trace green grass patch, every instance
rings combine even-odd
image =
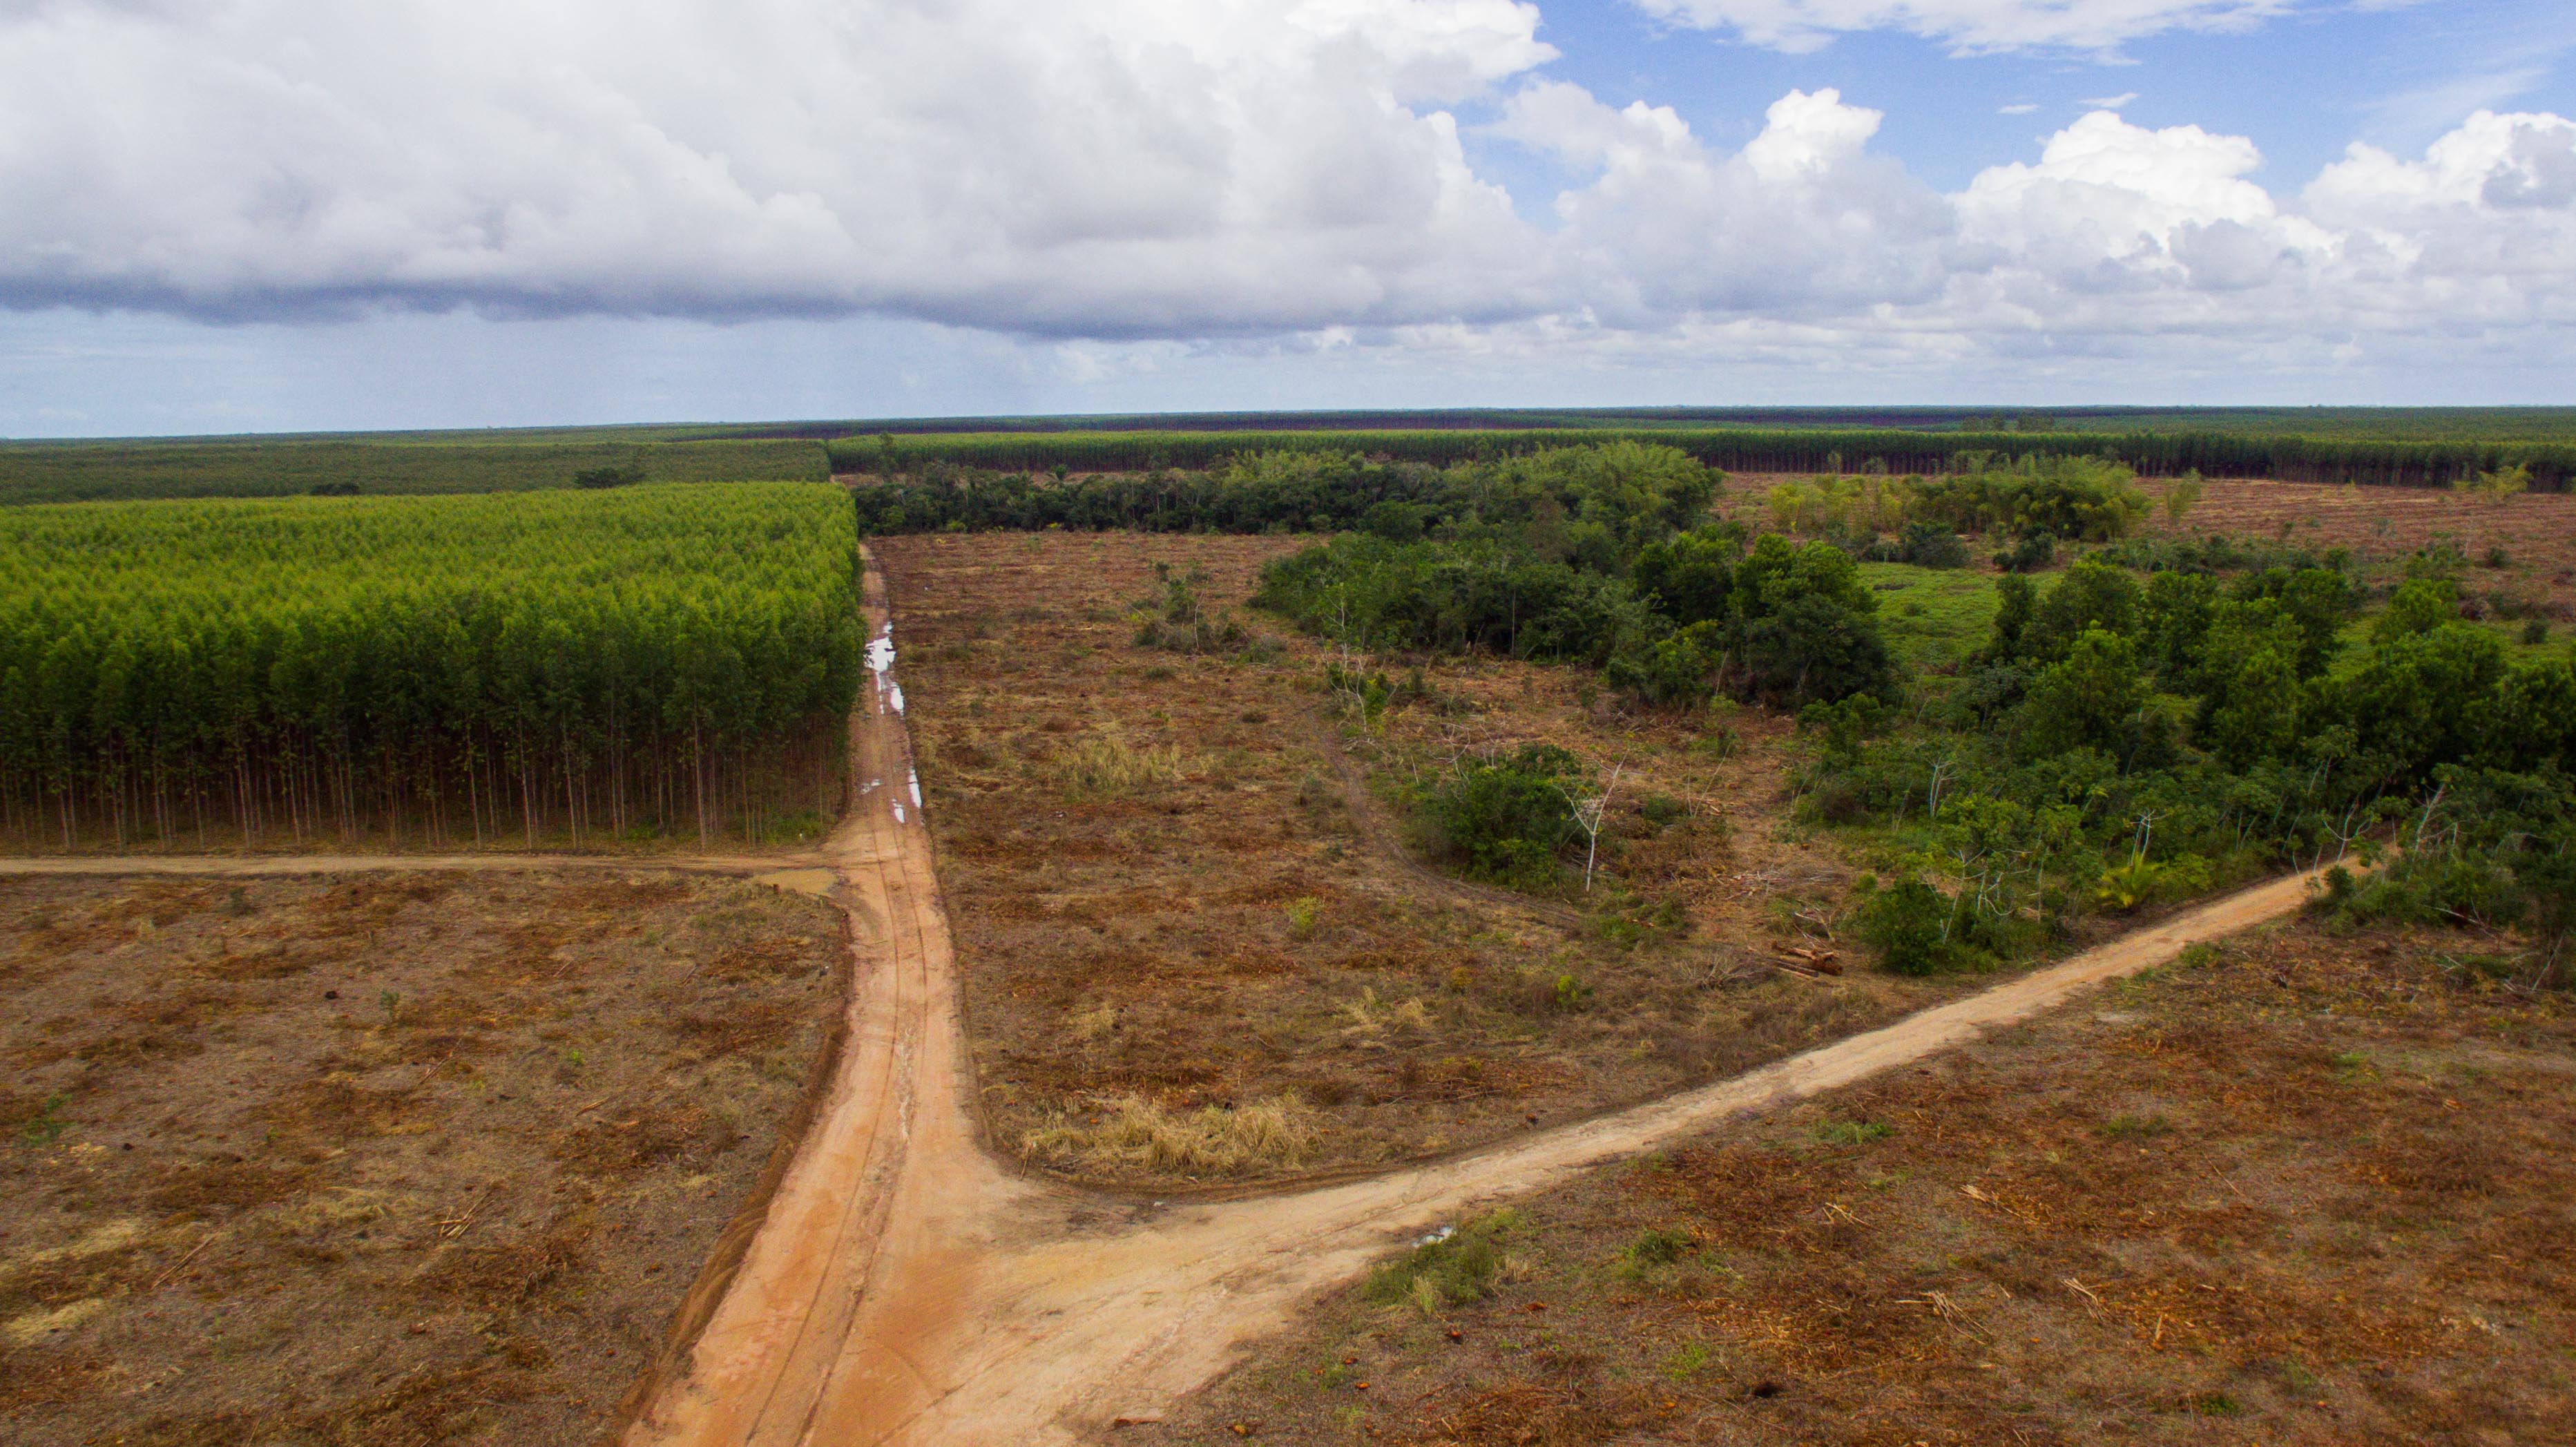
[[[1880,599],[1878,616],[1884,636],[1902,671],[1917,674],[1959,664],[1987,642],[2000,604],[1993,577],[1967,569],[1932,569],[1909,564],[1865,563],[1858,568],[1863,582]]]
[[[1444,1238],[1420,1243],[1398,1258],[1373,1269],[1362,1288],[1363,1300],[1380,1305],[1413,1305],[1428,1314],[1488,1296],[1505,1260],[1501,1243],[1518,1221],[1515,1212],[1502,1210],[1463,1224]]]
[[[1835,1121],[1817,1126],[1813,1133],[1818,1143],[1834,1146],[1863,1146],[1885,1138],[1893,1133],[1893,1128],[1885,1123],[1870,1121]]]

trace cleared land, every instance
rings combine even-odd
[[[1399,700],[1366,722],[1324,680],[1340,653],[1244,606],[1263,561],[1300,545],[1293,539],[1056,533],[881,538],[873,546],[892,588],[924,798],[957,940],[986,1124],[995,1148],[1075,1180],[1166,1187],[1331,1173],[1464,1148],[1737,1072],[1975,987],[1973,978],[1908,979],[1867,968],[1838,932],[1854,870],[1840,844],[1793,822],[1789,772],[1807,747],[1777,712],[1736,708],[1714,716],[1621,710],[1589,670],[1486,657],[1351,661],[1389,672]],[[1463,882],[1425,862],[1408,800],[1446,772],[1533,742],[1570,749],[1610,791],[1594,885],[1536,896]],[[1871,569],[1898,656],[1911,671],[1945,670],[1982,643],[1995,599],[1990,575],[1888,566]],[[1193,653],[1135,641],[1162,598],[1165,577],[1195,577],[1209,636],[1238,624],[1245,636]],[[2082,949],[2154,915],[2075,920],[2060,949]]]
[[[2448,539],[2474,564],[2461,589],[2513,610],[2513,599],[2529,599],[2534,614],[2562,622],[2576,617],[2576,494],[2529,493],[2497,500],[2432,489],[2335,487],[2268,481],[2214,481],[2179,523],[2158,510],[2141,530],[2152,536],[2226,535],[2250,541],[2276,541],[2320,551],[2343,546],[2360,558],[2385,562]],[[2501,566],[2487,563],[2491,548],[2503,550]],[[2161,498],[2166,483],[2149,481],[2145,488]]]
[[[585,872],[188,880],[15,879],[0,884],[0,1037],[10,1071],[0,1152],[0,1408],[14,1443],[597,1441],[657,1368],[675,1315],[729,1223],[757,1196],[777,1145],[792,1141],[842,993],[843,920],[831,905],[745,881]]]
[[[2551,1439],[2576,1409],[2576,1001],[2497,977],[2483,938],[2445,932],[2335,937],[2302,923],[2203,952],[2080,1007],[1763,1121],[1625,1163],[1461,1224],[1451,1243],[1391,1260],[1160,1426],[1123,1432],[1118,1440],[1553,1444],[1603,1442],[2519,1442]]]
[[[1029,1163],[1083,1180],[1140,1185],[1252,1180],[1343,1170],[1462,1148],[1735,1072],[1959,992],[1973,982],[1813,973],[1843,963],[1822,909],[1848,885],[1847,870],[1786,822],[1787,721],[1747,709],[1714,733],[1676,719],[1613,712],[1584,671],[1491,659],[1426,660],[1412,698],[1365,727],[1322,686],[1326,649],[1242,608],[1261,560],[1297,545],[1289,539],[1055,534],[886,538],[873,545],[891,586],[925,802],[958,944],[969,1030],[991,1141]],[[1462,883],[1423,865],[1407,838],[1402,795],[1451,764],[1535,740],[1571,748],[1601,776],[1621,770],[1606,816],[1596,888],[1543,899]],[[1136,604],[1160,596],[1154,564],[1192,573],[1214,628],[1231,612],[1253,637],[1201,654],[1137,646]]]
[[[2207,480],[2202,497],[2177,521],[2162,510],[2171,480],[2147,477],[2139,487],[2159,504],[2136,529],[2143,537],[2182,540],[2211,536],[2315,551],[2348,548],[2363,573],[2384,582],[2396,576],[2396,564],[2415,551],[2448,541],[2472,565],[2460,588],[2499,615],[2536,616],[2560,622],[2576,619],[2576,494],[2531,492],[2503,498],[2465,495],[2445,488],[2332,485],[2244,479]],[[1778,482],[1807,480],[1804,474],[1741,473],[1730,476],[1723,498],[1731,514],[1756,527],[1769,526],[1762,495]],[[1981,565],[1996,543],[1973,537],[1969,544]],[[2488,562],[2493,548],[2504,552],[2501,565]]]

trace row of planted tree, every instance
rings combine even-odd
[[[2576,443],[2285,436],[2228,432],[1929,431],[1892,428],[1785,428],[1660,426],[1499,429],[998,433],[851,437],[827,444],[834,471],[919,476],[944,466],[1067,475],[1221,469],[1235,459],[1270,453],[1356,454],[1388,461],[1436,466],[1492,461],[1557,448],[1637,443],[1675,448],[1705,466],[1754,473],[1858,472],[1872,468],[1893,474],[1979,471],[1996,455],[2109,459],[2151,476],[2253,477],[2318,483],[2444,487],[2481,474],[2524,467],[2534,490],[2562,490],[2576,470]]]
[[[29,507],[0,517],[0,832],[19,848],[377,840],[461,844],[592,842],[601,836],[766,837],[815,829],[841,798],[847,719],[861,669],[855,528],[840,490],[810,483],[447,497]]]

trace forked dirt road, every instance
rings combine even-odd
[[[980,1143],[950,945],[891,671],[883,667],[851,728],[860,792],[846,820],[817,854],[757,857],[527,855],[79,858],[0,860],[0,875],[164,874],[218,877],[400,869],[666,868],[770,875],[783,886],[831,891],[851,913],[856,961],[840,1070],[736,1271],[700,1285],[721,1294],[687,1361],[628,1429],[627,1447],[915,1447],[1076,1442],[1124,1418],[1148,1418],[1214,1375],[1312,1293],[1355,1275],[1392,1245],[1501,1199],[1536,1191],[1607,1160],[1916,1061],[2210,940],[2295,911],[2309,878],[2288,877],[2239,893],[2043,970],[1733,1079],[1503,1145],[1362,1180],[1265,1197],[1152,1205],[1038,1182],[1006,1170]],[[888,615],[881,575],[871,559],[866,582],[870,626],[883,637]]]
[[[1390,1246],[1499,1199],[1536,1191],[1583,1169],[1708,1126],[1896,1068],[2057,1005],[2095,984],[2166,961],[2185,947],[2293,912],[2306,894],[2304,875],[2249,889],[2044,970],[1727,1081],[1466,1156],[1275,1197],[1146,1205],[1033,1181],[1004,1169],[979,1143],[953,964],[900,718],[882,681],[853,738],[863,778],[877,781],[824,849],[856,922],[857,967],[841,1076],[684,1372],[628,1432],[628,1447],[852,1447],[1073,1443],[1123,1418],[1146,1419],[1218,1372],[1311,1293],[1355,1275]],[[885,593],[869,568],[871,627],[885,628]]]

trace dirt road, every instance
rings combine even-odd
[[[902,725],[884,676],[853,740],[864,778],[877,781],[823,851],[854,914],[859,958],[842,1076],[683,1374],[629,1431],[630,1447],[736,1447],[740,1444],[970,1444],[1075,1442],[1121,1418],[1144,1419],[1218,1372],[1311,1293],[1356,1274],[1388,1247],[1499,1199],[1538,1190],[1583,1169],[1738,1116],[1860,1080],[2050,1008],[2099,983],[2167,960],[2187,946],[2293,912],[2305,894],[2303,876],[2252,888],[2042,971],[1728,1081],[1470,1155],[1294,1195],[1162,1206],[1087,1195],[1009,1174],[978,1143],[952,962]],[[871,627],[884,628],[885,593],[870,567]]]

